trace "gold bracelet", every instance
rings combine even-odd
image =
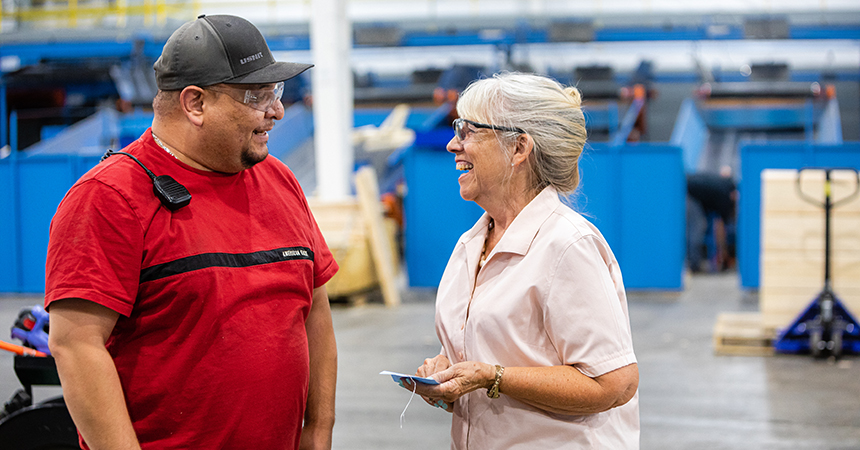
[[[488,397],[494,399],[499,398],[500,394],[499,389],[500,384],[505,368],[499,365],[496,365],[495,379],[494,384],[487,392]]]

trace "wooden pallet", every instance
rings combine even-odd
[[[365,166],[358,171],[355,178],[356,197],[331,202],[309,197],[308,202],[327,244],[341,269],[326,285],[330,299],[346,299],[350,305],[362,305],[368,302],[368,294],[377,287],[381,288],[384,304],[390,307],[400,305],[400,298],[396,283],[399,264],[395,241],[396,223],[384,217],[379,195],[377,178],[372,168]]]
[[[730,313],[719,313],[713,332],[714,349],[716,354],[721,355],[766,356],[775,354],[773,344],[776,337],[776,330],[765,326],[760,312],[734,312]]]

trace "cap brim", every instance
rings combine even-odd
[[[300,74],[313,66],[313,64],[309,64],[288,62],[276,62],[265,67],[245,75],[223,81],[223,83],[240,84],[267,84],[281,82],[292,78]]]

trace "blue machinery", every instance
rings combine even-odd
[[[600,121],[611,116],[601,112],[594,114],[586,110],[587,127],[606,127],[616,130],[607,142],[592,142],[581,160],[581,190],[569,199],[577,209],[593,220],[610,243],[624,271],[625,285],[635,289],[681,289],[684,258],[684,219],[685,185],[681,149],[675,145],[627,142],[645,105],[644,88],[631,102],[619,123],[607,124]],[[449,127],[436,126],[444,113],[429,117],[427,124],[435,125],[417,133],[416,140],[404,157],[405,177],[409,193],[404,200],[406,260],[410,284],[414,286],[437,287],[450,252],[460,235],[472,226],[482,212],[478,205],[461,200],[452,158],[443,148],[453,135]]]
[[[683,223],[684,183],[680,149],[666,144],[630,144],[626,142],[646,101],[641,96],[632,101],[620,124],[609,125],[600,121],[613,116],[598,112],[587,120],[594,126],[616,129],[611,142],[591,144],[591,149],[583,160],[582,192],[570,200],[594,219],[612,244],[621,262],[629,267],[625,273],[627,285],[635,288],[680,289],[683,269]],[[0,222],[0,263],[9,270],[0,271],[0,292],[41,292],[44,288],[44,267],[49,223],[58,203],[75,180],[97,163],[107,147],[122,147],[138,136],[149,124],[151,116],[145,113],[121,114],[109,109],[104,110],[23,152],[15,152],[0,161],[0,190],[13,194],[0,197],[0,210],[10,211],[12,220]],[[417,130],[416,143],[401,155],[404,176],[408,186],[408,194],[404,200],[406,261],[411,285],[436,287],[448,254],[458,236],[472,224],[480,214],[478,206],[460,199],[451,157],[444,148],[452,133],[445,119],[452,106],[447,104],[435,110],[418,110],[411,115],[406,125]],[[292,106],[272,132],[271,154],[283,158],[310,137],[312,129],[310,114],[303,106]],[[652,182],[654,173],[665,173],[659,184]],[[355,123],[368,122],[359,109]],[[658,270],[653,268],[653,260],[665,261]],[[385,114],[379,114],[374,120],[381,121]]]
[[[830,87],[801,82],[803,89],[778,101],[761,101],[736,91],[757,88],[753,82],[745,86],[703,86],[708,91],[703,98],[684,100],[669,143],[633,143],[636,126],[646,107],[646,93],[640,86],[629,103],[599,102],[585,110],[588,129],[607,131],[608,140],[590,143],[581,161],[582,187],[568,201],[598,226],[612,246],[624,272],[626,286],[631,289],[679,290],[683,288],[685,216],[685,175],[721,162],[714,140],[724,142],[729,133],[736,139],[735,154],[722,160],[739,164],[741,198],[738,217],[738,255],[742,286],[758,287],[761,170],[768,168],[843,167],[860,168],[860,143],[843,143],[838,105]],[[0,271],[0,292],[40,292],[43,288],[48,225],[58,202],[72,183],[97,162],[106,148],[124,146],[149,126],[151,114],[139,112],[124,114],[105,109],[23,152],[14,152],[0,161],[0,190],[13,194],[0,197],[0,210],[12,212],[0,226],[0,264],[11,269]],[[478,219],[482,209],[460,198],[451,156],[443,149],[452,135],[448,122],[451,103],[435,109],[414,109],[406,124],[417,132],[413,146],[393,154],[388,164],[402,168],[392,172],[406,181],[404,242],[406,266],[411,287],[436,287],[456,239]],[[816,355],[860,352],[860,325],[832,291],[826,264],[824,290],[777,339],[775,350],[788,353],[810,352]],[[293,105],[272,131],[272,155],[285,159],[312,136],[311,112],[301,105]],[[387,110],[356,110],[355,124],[380,124],[387,114]],[[763,132],[794,139],[768,142]],[[381,178],[390,190],[392,181]]]
[[[719,161],[721,148],[730,147],[734,154],[727,157],[739,175],[740,197],[737,239],[739,266],[743,288],[757,288],[759,275],[760,175],[765,168],[800,168],[815,165],[860,167],[860,144],[843,142],[838,105],[831,89],[813,83],[785,84],[779,91],[751,82],[744,85],[730,84],[711,85],[707,98],[686,100],[681,108],[669,143],[645,143],[629,142],[636,118],[645,104],[641,97],[630,104],[619,123],[607,127],[612,130],[607,142],[592,142],[581,160],[581,190],[571,199],[572,203],[599,227],[611,245],[623,269],[626,287],[633,289],[681,289],[684,266],[685,202],[685,175]],[[447,141],[451,133],[435,139],[432,133],[420,133],[404,164],[410,196],[405,199],[406,221],[406,256],[410,282],[414,286],[436,286],[448,255],[439,248],[452,248],[460,234],[474,223],[481,212],[475,205],[462,203],[456,190],[456,175],[447,154],[438,151]],[[605,111],[597,113],[585,111],[589,128],[608,126],[600,120],[613,116]],[[780,141],[767,140],[770,135],[781,137]],[[735,139],[724,146],[729,135]]]
[[[582,176],[581,191],[569,200],[598,225],[614,249],[623,267],[627,286],[634,289],[681,289],[684,257],[684,174],[698,169],[700,160],[707,159],[714,135],[735,135],[741,194],[738,218],[738,256],[742,287],[758,288],[759,174],[764,168],[800,168],[811,165],[860,167],[860,143],[842,141],[838,104],[823,88],[820,96],[805,95],[792,103],[717,102],[714,95],[704,100],[688,99],[679,111],[669,143],[631,142],[639,113],[645,109],[645,99],[621,104],[616,101],[587,105],[586,116],[590,135],[605,134],[605,139],[592,140],[581,162]],[[0,225],[0,292],[40,292],[43,288],[45,246],[50,218],[68,186],[96,162],[107,147],[120,148],[149,125],[150,115],[141,113],[116,114],[107,109],[23,152],[19,152],[18,113],[9,109],[8,77],[4,75],[0,88],[0,145],[8,143],[13,152],[0,160],[0,207],[8,217]],[[412,286],[435,286],[454,241],[481,213],[474,204],[463,202],[456,191],[456,173],[443,147],[452,134],[438,110],[414,110],[408,124],[417,132],[415,145],[401,154],[402,171],[407,182],[405,243],[407,268]],[[748,39],[754,27],[735,25],[715,28],[707,19],[698,24],[669,27],[597,27],[589,23],[553,22],[538,28],[519,22],[490,34],[464,27],[438,34],[404,28],[384,35],[396,37],[396,42],[375,43],[365,31],[388,25],[356,26],[355,47],[382,45],[414,46],[471,44],[512,45],[519,43],[648,40]],[[47,61],[93,59],[119,62],[120,68],[134,74],[136,62],[157,56],[166,37],[143,32],[105,42],[20,43],[8,42],[0,46],[0,57],[18,58],[22,67]],[[785,23],[786,36],[770,36],[779,39],[860,39],[860,27],[853,25],[834,27]],[[312,127],[309,113],[296,110],[293,116],[279,123],[298,122],[272,130],[281,135],[271,141],[284,145],[272,154],[286,155],[310,135]],[[306,35],[268,36],[272,50],[305,50],[310,46]],[[793,132],[787,140],[774,141],[760,131]],[[711,94],[729,91],[736,86],[726,83],[712,86]]]
[[[764,168],[800,168],[811,165],[860,167],[860,144],[842,142],[836,98],[805,98],[793,103],[770,105],[717,103],[687,99],[680,111],[669,143],[628,142],[646,102],[642,94],[627,105],[610,104],[603,111],[585,109],[588,127],[612,130],[606,142],[592,142],[581,160],[582,188],[569,201],[596,223],[611,244],[623,268],[627,287],[634,289],[683,289],[685,177],[709,152],[708,136],[742,124],[765,128],[776,123],[779,129],[798,129],[803,140],[772,142],[742,141],[738,145],[741,164],[741,197],[738,228],[739,263],[743,287],[758,287],[759,175]],[[14,152],[0,161],[0,191],[13,194],[0,196],[0,208],[11,220],[0,221],[0,265],[7,269],[0,272],[0,292],[40,292],[43,288],[48,225],[56,207],[66,190],[111,146],[117,148],[135,138],[147,127],[152,116],[142,113],[122,114],[106,109],[24,152]],[[416,142],[400,156],[409,192],[405,199],[405,257],[411,286],[436,287],[450,250],[461,233],[470,227],[481,213],[478,207],[460,199],[450,155],[443,149],[452,134],[445,120],[448,112],[444,106],[437,110],[414,110],[406,125],[416,130]],[[299,105],[290,109],[286,117],[273,131],[273,154],[282,158],[311,136],[312,122],[309,112]],[[369,121],[357,117],[356,124]]]
[[[0,193],[0,209],[8,219],[0,221],[0,286],[0,292],[42,292],[44,288],[44,270],[50,221],[61,199],[76,180],[97,163],[108,148],[118,149],[134,140],[147,129],[152,119],[151,113],[138,112],[121,114],[111,109],[103,109],[96,114],[66,129],[53,138],[36,144],[25,152],[14,152],[0,161]],[[272,140],[270,152],[280,158],[312,135],[312,113],[300,105],[295,105],[287,110],[284,117],[270,133]]]
[[[794,93],[793,97],[780,97],[775,94],[757,99],[737,93],[743,100],[731,93],[719,98],[709,97],[699,101],[688,99],[682,106],[671,141],[683,148],[686,171],[690,172],[702,169],[702,163],[715,167],[720,161],[714,154],[714,140],[731,138],[735,153],[723,162],[733,166],[738,177],[740,194],[738,209],[737,238],[738,262],[742,287],[756,289],[759,285],[759,273],[761,172],[765,169],[800,169],[811,166],[824,167],[849,167],[860,168],[860,142],[843,142],[838,103],[831,87],[799,82],[788,86]],[[750,82],[747,88],[762,93],[756,83]],[[737,89],[738,85],[732,84],[731,89]]]
[[[815,167],[841,167],[856,171],[860,166],[860,144],[843,142],[838,106],[831,86],[822,87],[816,83],[770,83],[766,85],[729,83],[716,89],[708,85],[703,86],[706,99],[697,103],[691,99],[685,102],[672,139],[683,147],[688,171],[702,169],[695,164],[707,161],[713,166],[716,160],[707,153],[709,136],[734,133],[738,143],[736,157],[740,167],[740,198],[737,235],[738,259],[742,286],[759,287],[759,274],[761,171],[770,168],[798,169],[797,190],[800,197],[823,208],[825,212],[825,260],[823,289],[789,326],[781,330],[774,344],[775,350],[782,353],[811,353],[815,356],[860,352],[860,325],[838,298],[831,285],[831,271],[830,212],[833,207],[855,196],[860,188],[860,177],[853,195],[833,202],[830,197],[830,168],[826,169],[824,203],[811,199],[800,190],[800,175],[804,169]],[[787,140],[767,142],[760,136],[765,131]]]

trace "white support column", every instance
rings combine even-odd
[[[313,110],[315,129],[315,142],[317,197],[326,200],[337,200],[349,196],[354,162],[351,134],[353,129],[353,82],[350,61],[350,53],[352,42],[352,30],[346,9],[347,0],[312,0],[311,37],[311,47],[314,66],[312,70],[313,90]]]

